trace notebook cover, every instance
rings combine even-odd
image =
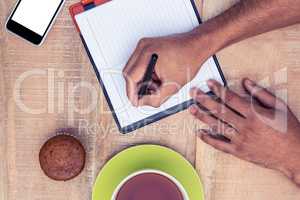
[[[77,24],[75,17],[76,15],[100,5],[110,1],[111,0],[82,0],[82,2],[77,3],[70,6],[69,11],[73,21],[79,34],[85,49],[94,69],[95,72],[106,99],[108,103],[109,107],[112,112],[113,117],[117,125],[120,132],[126,134],[153,123],[177,113],[186,109],[195,103],[193,100],[190,100],[180,104],[172,107],[164,111],[151,116],[126,127],[121,127],[120,123],[118,119],[113,106],[110,100],[109,96],[98,71],[97,67],[94,62],[90,52]],[[221,77],[225,86],[227,86],[227,82],[219,64],[217,57],[213,54],[213,58],[215,62]],[[202,23],[200,15],[195,4],[194,0],[190,0],[194,10],[199,23],[200,24]],[[213,95],[213,93],[209,92],[208,95]]]

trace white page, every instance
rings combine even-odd
[[[189,90],[196,85],[205,91],[208,91],[206,80],[212,78],[223,82],[213,58],[211,58],[203,65],[195,78],[167,101],[160,108],[154,108],[147,106],[137,108],[132,106],[128,99],[126,92],[126,86],[122,71],[125,65],[140,39],[146,37],[154,37],[163,36],[190,31],[199,25],[196,15],[189,0],[114,0],[90,10],[82,13],[76,16],[76,20],[86,43],[104,84],[121,126],[123,128],[127,126],[173,107],[191,99],[189,95]]]

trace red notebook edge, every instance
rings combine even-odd
[[[81,2],[77,2],[79,3],[74,4],[69,7],[69,12],[72,18],[72,20],[76,28],[76,29],[80,34],[80,30],[78,25],[75,19],[75,17],[76,15],[81,13],[85,11],[84,7]]]
[[[109,1],[110,0],[81,0],[83,1],[74,4],[69,7],[69,12],[73,22],[75,26],[77,31],[80,33],[80,30],[75,18],[75,16],[86,11],[86,9],[87,11],[89,6],[94,7],[105,3]]]

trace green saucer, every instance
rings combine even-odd
[[[150,169],[162,171],[176,178],[182,185],[185,189],[190,199],[191,200],[204,200],[204,194],[202,184],[198,175],[191,164],[176,152],[168,148],[156,145],[139,145],[141,146],[132,147],[121,152],[111,159],[103,168],[97,178],[93,190],[93,200],[111,200],[113,193],[122,180],[133,173],[138,171]]]

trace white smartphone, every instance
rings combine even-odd
[[[41,45],[48,33],[54,21],[60,10],[63,6],[65,0],[19,0],[16,5],[12,13],[8,19],[6,25],[7,30],[24,39],[30,42],[35,45]]]

